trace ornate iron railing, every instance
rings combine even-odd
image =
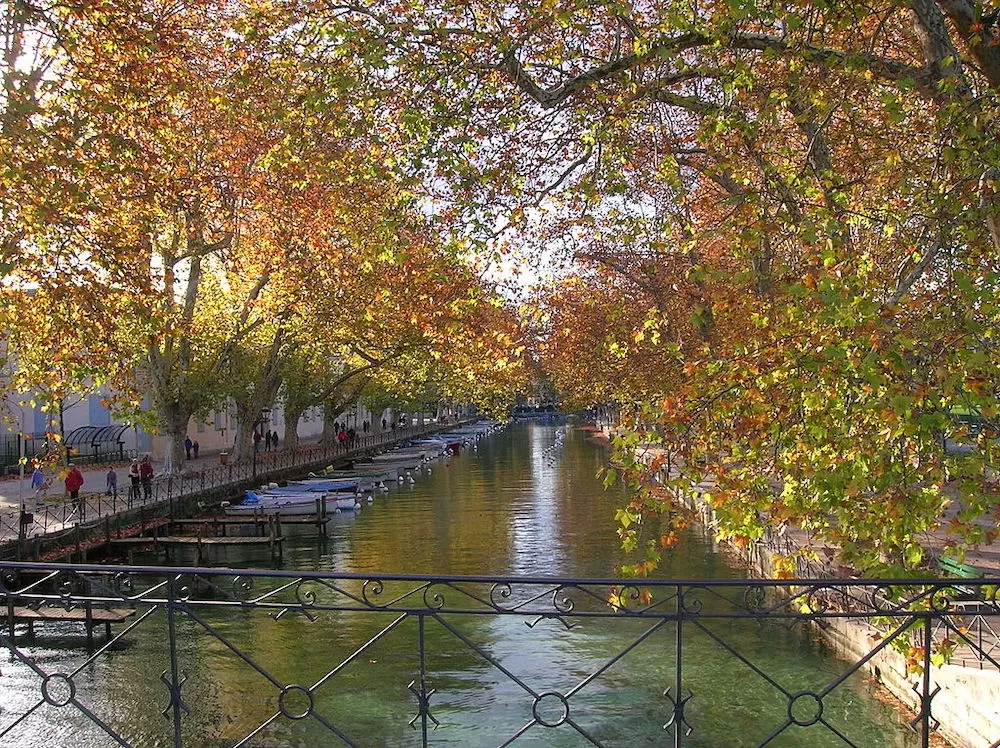
[[[904,745],[861,726],[857,693],[859,676],[898,649],[904,669],[912,670],[916,705],[912,744],[927,746],[938,725],[937,707],[946,669],[934,664],[959,646],[989,669],[1000,669],[996,646],[969,628],[974,619],[1000,631],[999,581],[682,581],[343,575],[219,569],[8,563],[0,566],[0,598],[7,616],[0,641],[7,657],[0,675],[0,743],[6,746],[45,744],[74,745],[506,745],[523,741],[552,745]],[[814,630],[855,625],[859,620],[877,623],[883,631],[861,655],[823,667],[806,662],[797,670],[794,658],[807,656],[796,625],[812,623]],[[107,626],[107,638],[84,648],[80,625]]]

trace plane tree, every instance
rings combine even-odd
[[[957,543],[978,542],[991,536],[977,521],[996,506],[995,443],[983,437],[971,457],[946,453],[941,438],[957,405],[995,417],[996,258],[998,249],[997,14],[988,4],[925,0],[902,3],[650,3],[637,6],[578,0],[496,6],[470,0],[405,8],[378,2],[332,9],[321,23],[343,30],[331,55],[369,50],[375,90],[394,97],[400,152],[455,224],[486,237],[517,233],[541,255],[556,248],[578,277],[557,285],[548,327],[584,354],[563,362],[563,381],[576,375],[631,407],[623,459],[637,443],[653,442],[686,459],[685,485],[711,474],[719,485],[713,496],[724,536],[743,543],[795,521],[840,547],[844,560],[866,570],[903,571],[925,560],[919,537],[939,525],[944,511],[959,509],[951,526]],[[597,340],[578,323],[591,284],[603,307],[641,306]],[[647,386],[614,376],[651,360],[645,348],[663,353]],[[668,506],[640,500],[635,512],[659,512]],[[602,350],[620,358],[593,359]]]

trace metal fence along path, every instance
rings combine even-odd
[[[947,682],[941,676],[957,649],[989,669],[998,669],[997,644],[983,633],[1000,629],[999,581],[685,581],[341,575],[231,569],[7,563],[0,566],[0,597],[7,617],[0,640],[8,661],[1,674],[0,742],[10,746],[43,743],[66,745],[503,745],[525,743],[552,745],[930,745]],[[884,738],[858,727],[857,698],[852,683],[888,653],[897,653],[913,676],[916,709],[911,738]],[[790,636],[790,631],[838,627],[849,621],[873,626],[868,651],[825,672],[779,667],[766,642]],[[81,633],[95,626],[106,627],[111,636],[85,648]],[[725,677],[704,678],[694,674],[709,654]],[[746,709],[756,717],[752,725],[721,718]],[[719,729],[740,731],[742,741],[719,742]],[[72,652],[57,657],[49,640]]]
[[[151,482],[148,491],[141,487],[136,496],[131,494],[126,468],[119,469],[119,487],[113,495],[103,490],[91,490],[91,482],[103,487],[103,476],[97,476],[83,489],[81,507],[75,507],[63,493],[60,482],[51,487],[43,497],[35,498],[32,492],[25,492],[23,513],[18,505],[0,505],[0,545],[61,532],[67,532],[78,525],[93,525],[106,518],[146,507],[164,506],[187,496],[230,488],[235,491],[271,474],[352,458],[385,448],[408,439],[435,433],[449,427],[439,424],[422,426],[402,427],[395,430],[357,436],[352,442],[333,446],[304,445],[297,449],[262,452],[250,458],[225,464],[204,465],[208,460],[217,461],[218,455],[202,458],[200,467],[192,469],[182,462],[178,471],[157,474]]]

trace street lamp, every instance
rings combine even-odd
[[[260,412],[259,416],[253,425],[253,432],[256,437],[259,427],[262,427],[265,423],[269,423],[271,414],[271,408],[263,408]],[[256,479],[257,471],[257,456],[259,448],[260,440],[255,438],[253,446],[252,475]]]

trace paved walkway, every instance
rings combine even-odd
[[[252,481],[257,475],[349,458],[424,434],[455,428],[460,424],[433,424],[422,427],[405,428],[358,437],[351,449],[330,448],[315,444],[303,444],[295,451],[259,452],[255,460],[250,458],[222,465],[219,453],[201,453],[197,459],[185,460],[174,473],[165,474],[162,461],[154,461],[154,478],[149,496],[130,497],[128,470],[130,462],[113,464],[117,474],[117,494],[109,494],[106,489],[106,478],[110,465],[79,465],[85,481],[81,491],[82,511],[77,511],[70,502],[62,480],[55,479],[48,473],[51,483],[47,491],[36,497],[30,486],[30,471],[22,479],[16,475],[0,479],[0,544],[19,538],[22,504],[25,514],[25,538],[69,530],[79,524],[89,525],[101,522],[107,517],[145,505],[167,502],[194,493]]]
[[[808,532],[797,525],[788,525],[780,536],[772,534],[763,541],[767,548],[785,556],[801,548],[810,548],[816,552],[820,561],[808,563],[808,569],[799,566],[803,576],[839,576],[835,550],[832,546],[819,542]],[[965,562],[982,570],[990,577],[1000,578],[1000,539],[992,543],[975,546],[966,552]],[[923,534],[920,538],[921,544],[933,560],[942,555],[950,538],[944,529],[950,517],[957,513],[958,507],[953,505],[942,518],[941,529]],[[659,447],[647,445],[637,448],[641,459],[649,461],[665,453]],[[695,494],[710,493],[714,488],[714,481],[708,480],[696,487]],[[977,521],[986,529],[996,528],[996,524],[988,517],[982,517]],[[670,477],[675,478],[679,475],[675,468]]]

